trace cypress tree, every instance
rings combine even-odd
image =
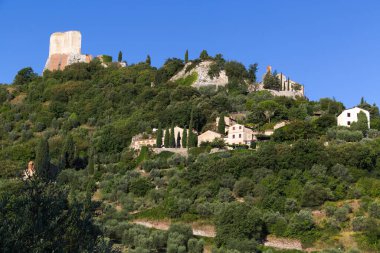
[[[89,175],[93,175],[94,173],[94,158],[93,151],[90,151],[89,158],[89,162],[87,167],[88,173]]]
[[[36,149],[35,167],[37,176],[45,180],[49,180],[50,162],[49,145],[47,140],[48,139],[44,138],[40,140]]]
[[[62,149],[61,156],[61,167],[62,169],[67,168],[72,168],[74,165],[76,155],[75,154],[75,146],[74,141],[71,135],[69,134],[66,139]]]
[[[175,138],[174,125],[172,125],[170,132],[169,146],[172,148],[175,148],[176,146]]]
[[[156,147],[157,146],[159,148],[163,147],[162,146],[163,131],[160,123],[157,131]]]
[[[123,52],[119,51],[118,56],[118,62],[121,62],[122,60],[122,53]]]
[[[187,132],[187,128],[185,127],[183,131],[182,138],[182,148],[186,148],[187,146],[188,136]]]
[[[146,62],[146,64],[151,65],[151,59],[150,55],[147,55]]]
[[[194,125],[193,120],[193,111],[191,111],[191,114],[189,126],[188,143],[187,141],[188,147],[195,147],[196,145],[196,139],[195,141],[196,137],[195,134],[193,132]]]
[[[167,129],[166,127],[164,139],[164,144],[165,148],[169,148],[170,146],[169,139],[170,141],[170,135],[168,127]]]
[[[224,114],[221,114],[219,118],[218,125],[218,131],[219,133],[224,135],[225,133],[225,125]]]
[[[177,137],[177,141],[176,146],[177,148],[181,148],[181,139],[180,132],[178,132]]]
[[[186,50],[185,55],[185,63],[188,63],[189,59],[189,55],[188,50]]]

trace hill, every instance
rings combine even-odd
[[[341,102],[326,98],[311,102],[305,97],[293,97],[274,96],[267,90],[251,91],[248,86],[257,84],[256,71],[235,61],[226,61],[220,55],[186,62],[172,57],[160,68],[155,68],[144,62],[124,67],[110,63],[106,69],[97,59],[87,63],[78,63],[68,66],[62,71],[45,71],[44,76],[38,76],[29,68],[21,70],[17,75],[13,84],[0,86],[1,149],[0,154],[0,205],[0,219],[22,226],[24,234],[8,223],[0,223],[0,230],[5,235],[0,238],[0,249],[6,252],[18,243],[18,247],[37,247],[41,250],[62,249],[58,234],[64,234],[63,244],[71,246],[65,251],[99,251],[111,249],[132,252],[201,252],[205,249],[214,252],[272,252],[263,245],[267,238],[287,238],[296,241],[297,249],[312,249],[319,251],[335,248],[335,253],[357,249],[361,252],[378,252],[380,236],[380,178],[380,133],[380,116],[377,106],[368,104],[363,99],[358,106],[371,112],[371,129],[364,129],[358,124],[348,128],[336,128],[336,117],[345,108]],[[132,136],[143,133],[155,136],[153,128],[169,129],[175,125],[202,133],[215,127],[216,117],[241,113],[239,123],[259,131],[273,128],[274,124],[286,121],[287,125],[276,130],[270,138],[257,139],[256,148],[239,147],[227,148],[224,143],[207,143],[199,147],[190,147],[186,157],[166,151],[158,154],[147,147],[138,152],[129,148]],[[226,85],[204,86],[199,68],[203,63],[208,65],[207,73],[227,81]],[[15,179],[20,177],[31,160],[35,162],[37,183]],[[165,222],[167,231],[151,230],[136,224],[146,224],[150,222]],[[50,233],[37,233],[31,240],[19,240],[39,228]],[[81,234],[88,236],[85,245],[78,245],[73,242]],[[216,233],[215,237],[201,239],[203,228]],[[54,223],[57,217],[62,217],[62,227]],[[58,244],[36,244],[47,239]],[[36,202],[48,208],[38,210]],[[271,85],[278,85],[275,74]],[[35,223],[42,217],[46,217],[43,223]],[[184,71],[194,65],[193,71]]]

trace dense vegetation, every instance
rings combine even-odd
[[[171,83],[170,78],[183,68],[188,59],[168,59],[160,69],[152,68],[149,55],[145,62],[122,68],[115,63],[104,69],[96,59],[88,64],[83,63],[73,64],[62,71],[46,72],[40,77],[29,68],[21,70],[17,75],[13,84],[0,86],[0,161],[0,252],[11,252],[15,248],[23,248],[35,252],[107,252],[126,249],[130,252],[202,252],[206,244],[213,247],[213,253],[272,251],[261,246],[267,235],[300,239],[305,247],[337,248],[327,252],[341,252],[355,248],[368,252],[380,252],[380,132],[379,108],[362,100],[359,106],[371,112],[371,129],[367,130],[365,117],[348,129],[336,127],[336,116],[345,108],[342,103],[326,98],[314,102],[304,98],[275,97],[266,91],[249,93],[247,87],[256,81],[257,63],[247,68],[237,61],[227,61],[220,55],[211,58],[204,50],[199,58],[192,61],[213,60],[209,75],[216,76],[225,69],[230,81],[225,88],[206,87],[198,90],[190,86],[197,75]],[[269,140],[259,141],[256,149],[224,150],[225,143],[212,143],[189,149],[188,158],[165,151],[157,155],[147,148],[137,152],[129,148],[131,137],[140,133],[152,134],[152,129],[159,127],[159,133],[176,125],[202,132],[211,129],[216,130],[215,118],[236,112],[245,113],[241,123],[259,130],[271,129],[277,122],[286,121],[290,123],[277,130]],[[170,220],[172,224],[168,231],[151,230],[134,224],[137,219]],[[192,235],[190,224],[203,224],[216,226],[216,238],[202,239]],[[35,161],[37,175],[31,180],[19,180],[29,160]],[[336,238],[351,230],[353,245],[341,245]],[[268,75],[270,86],[274,89],[278,82]],[[208,153],[212,147],[222,148],[216,153]]]

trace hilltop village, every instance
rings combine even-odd
[[[323,98],[313,101],[306,97],[306,86],[269,66],[261,78],[257,76],[259,66],[256,62],[246,66],[238,61],[225,59],[222,54],[210,55],[205,49],[196,57],[190,57],[187,49],[181,58],[168,58],[161,67],[152,66],[150,54],[142,62],[128,63],[120,50],[116,59],[109,55],[94,56],[82,53],[82,35],[78,30],[51,34],[48,58],[42,75],[36,74],[31,67],[25,67],[16,74],[12,85],[0,85],[0,252],[13,252],[17,249],[38,252],[201,253],[289,253],[314,252],[329,253],[380,252],[380,114],[378,106],[361,98],[356,106],[348,108],[334,98]]]

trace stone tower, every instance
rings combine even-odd
[[[81,33],[78,31],[68,31],[66,32],[58,32],[51,34],[50,39],[49,56],[45,66],[45,70],[47,69],[51,71],[56,70],[63,70],[67,66],[74,63],[81,62],[89,62],[93,59],[91,55],[81,55]]]

